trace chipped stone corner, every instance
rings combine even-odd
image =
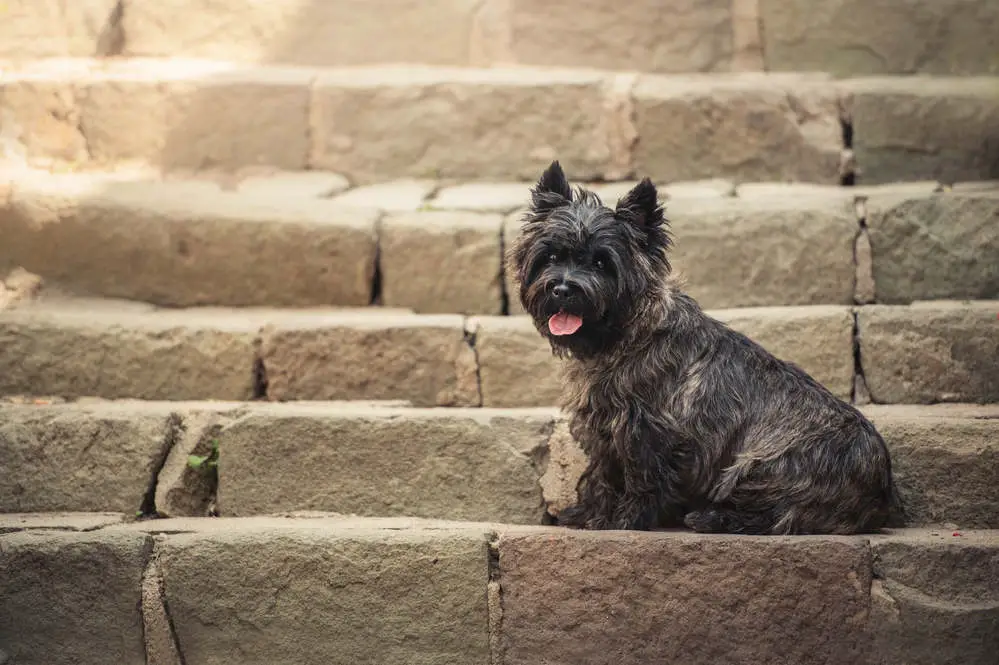
[[[190,455],[206,457],[211,455],[221,431],[236,415],[231,412],[213,412],[188,413],[182,416],[175,414],[177,421],[173,444],[160,471],[155,488],[155,510],[160,517],[200,517],[211,516],[216,513],[218,482],[217,471],[192,468],[188,462]]]
[[[477,317],[466,317],[463,324],[463,340],[459,348],[454,361],[456,383],[453,398],[438,401],[440,405],[449,405],[471,407],[481,407],[483,403],[482,396],[480,367],[478,353],[476,346],[479,329],[479,323]]]
[[[576,486],[588,463],[588,458],[570,432],[568,420],[564,417],[558,417],[548,442],[548,465],[539,481],[542,491],[543,502],[549,515],[555,516],[576,502]]]
[[[44,281],[41,277],[26,270],[22,267],[16,267],[0,280],[0,311],[13,308],[36,299],[40,296],[44,286]]]
[[[488,612],[488,625],[490,656],[490,665],[502,665],[505,661],[502,639],[503,607],[502,587],[500,578],[499,545],[499,536],[496,532],[489,534],[487,545],[488,554],[487,608]]]

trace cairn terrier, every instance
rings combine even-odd
[[[519,282],[520,301],[556,355],[566,359],[567,386],[562,403],[570,418],[570,430],[588,456],[589,463],[577,486],[578,502],[558,516],[557,523],[575,528],[644,530],[684,525],[704,533],[779,534],[847,534],[879,531],[898,507],[887,446],[874,427],[857,409],[837,398],[796,365],[779,360],[751,340],[705,314],[672,276],[668,257],[671,241],[655,185],[646,178],[610,209],[595,194],[579,187],[573,192],[559,163],[554,161],[531,191],[532,202],[507,261]]]

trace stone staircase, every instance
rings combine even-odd
[[[0,664],[221,665],[225,663],[552,664],[669,662],[689,664],[995,665],[999,644],[999,6],[984,0],[834,0],[821,6],[796,0],[585,0],[541,3],[522,0],[5,0],[0,15]],[[862,408],[891,447],[908,528],[865,537],[709,537],[686,533],[578,532],[541,525],[570,500],[581,458],[555,405],[561,387],[558,364],[523,313],[502,262],[533,181],[553,158],[611,202],[646,174],[660,184],[677,241],[674,263],[703,307]]]

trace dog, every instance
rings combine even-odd
[[[567,385],[562,400],[572,434],[590,460],[577,486],[578,501],[554,520],[571,528],[641,530],[687,526],[697,532],[768,535],[869,533],[881,530],[899,507],[888,448],[875,428],[857,409],[836,397],[795,364],[778,359],[748,338],[705,314],[672,273],[669,257],[672,240],[655,185],[646,177],[611,209],[582,186],[573,190],[557,160],[546,170],[531,191],[531,203],[506,259],[519,284],[519,299],[556,356],[564,358]]]

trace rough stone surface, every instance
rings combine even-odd
[[[555,157],[571,165],[576,178],[601,176],[611,156],[604,125],[603,77],[590,72],[505,69],[429,69],[396,67],[356,72],[345,70],[321,75],[313,88],[311,166],[333,169],[360,183],[394,177],[437,178],[467,178],[471,172],[482,178],[522,178],[534,181]],[[572,109],[571,119],[566,119],[566,109]]]
[[[223,427],[234,418],[238,416],[238,412],[221,409],[207,409],[203,411],[179,411],[177,429],[174,438],[174,443],[157,477],[155,496],[156,513],[161,517],[182,516],[209,516],[216,498],[217,477],[208,470],[191,468],[188,461],[190,455],[206,457],[213,453],[213,441],[217,440]]]
[[[716,663],[764,663],[781,653],[782,663],[855,665],[866,657],[864,633],[871,573],[870,553],[863,540],[827,538],[700,538],[690,535],[575,532],[553,530],[530,534],[502,534],[499,543],[500,580],[503,593],[503,645],[506,663],[612,663],[616,665],[653,662]]]
[[[881,662],[907,663],[913,665],[992,665],[999,645],[999,540],[995,531],[981,534],[963,533],[956,538],[949,532],[905,538],[896,536],[873,539],[874,568],[877,579],[872,589],[871,626],[876,639],[874,652]]]
[[[143,630],[146,653],[146,665],[184,665],[173,637],[170,619],[164,602],[162,578],[155,560],[149,564],[144,573],[141,585]]]
[[[865,377],[873,400],[878,403],[983,402],[999,402],[999,365],[994,360],[999,357],[999,300],[959,303],[922,303],[912,306],[870,306],[859,309],[858,318],[861,355]]]
[[[101,53],[101,46],[110,35],[110,26],[118,0],[75,0],[69,3],[56,0],[6,0],[0,9],[0,58],[15,60],[50,57],[88,57]]]
[[[83,407],[72,405],[56,405],[43,407],[0,405],[0,456],[4,461],[4,472],[0,477],[0,512],[84,511],[114,511],[131,515],[139,510],[171,443],[172,427],[169,411],[153,408],[137,412],[119,408],[114,405]]]
[[[818,4],[804,0],[760,0],[764,31],[764,49],[768,71],[825,71],[840,75],[891,74],[997,74],[999,70],[999,7],[986,0],[835,0]]]
[[[890,447],[894,471],[906,513],[907,523],[912,525],[955,524],[962,528],[999,528],[999,406],[981,407],[970,413],[955,412],[947,405],[926,408],[869,406],[864,409]]]
[[[469,409],[369,409],[282,405],[274,408],[258,408],[223,429],[218,438],[220,451],[220,507],[224,515],[241,516],[289,511],[314,510],[366,516],[406,516],[509,523],[538,523],[542,511],[536,456],[543,454],[554,416],[547,410],[532,413]]]
[[[878,301],[887,304],[940,299],[999,299],[999,192],[978,193],[940,194],[929,197],[910,198],[895,205],[878,206],[875,199],[868,201],[868,224],[873,258],[873,271]]]
[[[123,513],[65,512],[23,513],[5,513],[0,514],[0,534],[20,531],[37,530],[92,531],[102,527],[122,522],[125,516]]]
[[[151,549],[151,538],[145,534],[102,533],[45,533],[23,532],[0,536],[0,647],[17,665],[71,665],[109,663],[125,665],[145,665],[142,617],[140,611],[140,588],[142,573]]]
[[[468,183],[442,188],[429,203],[432,208],[446,210],[468,210],[472,211],[509,213],[521,207],[530,201],[530,184],[519,182],[511,183]]]
[[[16,78],[7,74],[0,81],[0,156],[13,160],[23,160],[45,166],[55,163],[72,164],[85,163],[89,158],[86,140],[80,128],[81,119],[76,103],[76,93],[72,84],[59,75]]]
[[[644,0],[628,0],[613,4],[598,0],[557,0],[541,4],[528,0],[511,0],[511,50],[516,61],[527,64],[661,72],[724,71],[730,70],[733,51],[730,0],[682,0],[666,4]]]
[[[149,312],[114,307],[104,310],[97,304],[91,309],[84,300],[78,308],[50,308],[41,304],[0,313],[0,393],[173,400],[184,399],[250,399],[253,395],[254,342],[257,328],[246,323],[242,317],[200,317],[194,312],[165,310]]]
[[[712,308],[823,304],[849,304],[853,302],[854,278],[853,247],[857,229],[856,219],[846,202],[835,200],[781,199],[749,202],[730,199],[715,201],[676,201],[669,208],[675,243],[672,256],[674,269],[683,277],[687,290],[703,308]]]
[[[501,314],[502,309],[501,258],[500,236],[503,220],[501,216],[463,212],[422,212],[388,216],[380,222],[381,303],[386,306],[408,308],[421,313]]]
[[[945,183],[999,178],[999,87],[992,77],[963,78],[889,77],[854,79],[840,84],[845,94],[846,113],[853,125],[853,146],[860,171],[858,183],[883,183],[910,180],[935,179]]]
[[[712,310],[707,313],[735,330],[744,334],[779,358],[796,364],[840,398],[849,400],[853,383],[853,315],[847,307],[816,306],[812,307],[760,308],[740,310]]]
[[[467,65],[474,14],[481,3],[474,0],[446,0],[429,4],[407,0],[380,0],[375,4],[346,0],[283,0],[279,2],[247,2],[243,0],[126,0],[124,27],[128,35],[126,55],[181,56],[215,59],[322,66],[362,65],[401,62],[450,65]],[[197,20],[178,20],[178,16],[196,16]]]
[[[435,187],[434,181],[424,180],[402,180],[385,183],[380,183],[354,188],[334,198],[333,202],[341,206],[368,208],[392,212],[414,212],[423,206],[426,199],[433,191]]]
[[[560,361],[552,355],[550,345],[537,331],[527,316],[511,317],[483,317],[475,319],[476,351],[478,359],[483,405],[500,407],[547,406],[557,404],[563,388]]]
[[[16,268],[7,275],[6,279],[0,279],[0,311],[13,308],[24,302],[35,299],[42,290],[43,282],[42,278],[21,268]]]
[[[854,299],[857,304],[868,304],[876,301],[876,286],[873,269],[873,253],[869,231],[865,228],[857,235],[855,243],[855,255],[856,271]]]
[[[122,160],[146,161],[166,169],[214,169],[235,170],[250,166],[266,166],[286,170],[302,170],[307,166],[308,136],[309,85],[312,75],[308,71],[276,68],[237,67],[227,63],[165,59],[156,61],[130,60],[103,62],[77,80],[81,126],[93,162],[107,165]],[[48,68],[62,67],[61,63],[41,63],[42,73]]]
[[[548,444],[549,459],[546,471],[540,480],[544,503],[549,514],[557,516],[565,509],[575,504],[577,500],[576,486],[587,465],[588,460],[586,455],[570,433],[567,419],[561,418],[556,423]]]
[[[168,306],[216,305],[253,306],[367,305],[370,301],[376,249],[375,211],[344,210],[327,201],[290,198],[269,199],[219,191],[204,181],[153,182],[120,180],[95,175],[45,175],[24,178],[16,183],[9,212],[0,212],[0,234],[6,240],[0,248],[0,262],[17,260],[52,283],[74,293],[133,299]]]
[[[290,316],[263,331],[261,353],[268,380],[268,397],[275,400],[407,400],[416,406],[475,406],[480,403],[476,375],[475,353],[465,340],[463,320],[460,316],[330,312]]]
[[[246,177],[239,181],[236,191],[245,196],[280,202],[313,198],[328,198],[346,191],[349,187],[349,183],[345,177],[336,173],[316,171],[286,171]]]
[[[719,177],[741,180],[795,180],[833,184],[838,182],[842,147],[839,104],[835,92],[822,78],[792,76],[772,77],[742,75],[722,78],[681,78],[640,76],[634,92],[635,123],[640,140],[635,149],[635,170],[658,181],[686,180]]]
[[[366,662],[394,665],[421,663],[489,664],[487,597],[488,557],[485,533],[476,527],[452,527],[448,530],[332,529],[256,529],[170,536],[159,547],[167,601],[185,662],[215,664],[230,662],[235,653],[245,665],[284,662],[345,665]]]

